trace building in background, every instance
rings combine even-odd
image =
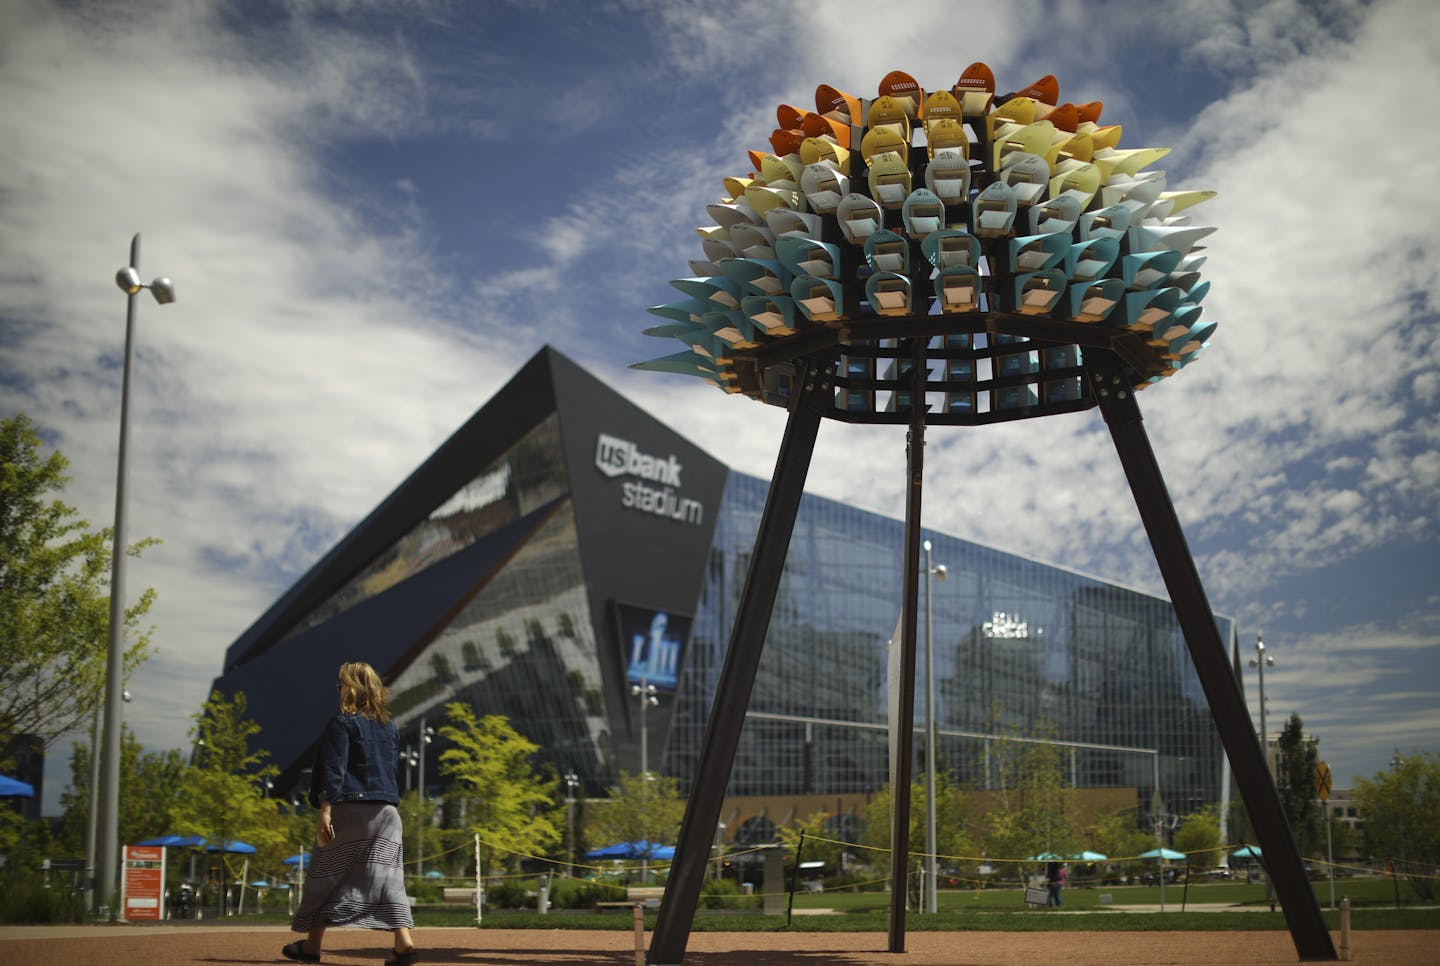
[[[662,770],[688,787],[768,488],[767,481],[736,473],[555,351],[547,347],[229,647],[216,687],[226,694],[243,690],[286,789],[303,788],[315,741],[330,713],[328,684],[342,661],[368,660],[390,684],[402,742],[413,747],[453,700],[508,717],[558,775],[574,770],[589,795],[602,794],[620,771]],[[932,531],[934,562],[947,565],[949,580],[932,584],[938,758],[964,781],[983,788],[997,781],[1006,736],[1038,736],[1063,741],[1071,779],[1079,787],[1130,789],[1141,811],[1180,814],[1227,797],[1222,748],[1168,600]],[[874,791],[886,783],[886,649],[900,617],[903,522],[808,494],[802,502],[730,788],[731,796],[852,796]],[[433,793],[443,784],[432,744],[425,785]],[[915,713],[924,719],[923,660]],[[1233,621],[1219,619],[1223,639],[1234,641]]]

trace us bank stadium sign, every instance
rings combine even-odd
[[[700,525],[704,518],[704,507],[698,500],[680,495],[683,467],[673,454],[663,457],[645,453],[633,442],[600,432],[597,436],[595,464],[601,473],[610,478],[625,478],[621,488],[621,507],[691,525]]]

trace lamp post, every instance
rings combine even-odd
[[[417,879],[423,875],[423,836],[425,825],[429,817],[426,805],[427,800],[426,795],[425,768],[427,745],[433,741],[434,727],[427,727],[425,719],[422,715],[419,722],[418,783],[416,834],[416,873]]]
[[[1265,666],[1274,666],[1274,658],[1267,655],[1263,639],[1263,634],[1257,633],[1256,656],[1248,661],[1250,667],[1258,669],[1258,681],[1260,712],[1261,745],[1265,760],[1266,770],[1273,776],[1273,765],[1269,749],[1266,719],[1266,709],[1264,676]]]
[[[116,887],[119,858],[118,825],[122,698],[125,613],[126,511],[128,427],[134,332],[136,324],[137,296],[141,289],[148,288],[158,304],[164,305],[175,301],[174,287],[170,279],[159,276],[148,285],[142,284],[138,271],[140,236],[139,232],[132,238],[129,265],[116,273],[116,283],[128,295],[120,419],[115,512],[112,538],[112,563],[105,686],[104,735],[100,783],[102,791],[100,802],[96,860],[98,869],[96,892],[97,912],[109,913],[109,897]]]
[[[100,748],[102,740],[100,711],[102,702],[97,701],[92,717],[92,737],[90,749],[91,768],[86,846],[86,858],[84,878],[86,909],[93,909],[96,879],[96,858],[98,827],[98,813],[100,790]],[[122,701],[128,703],[132,700],[131,693],[125,689],[122,693]]]
[[[934,666],[932,631],[931,578],[947,579],[948,571],[944,564],[932,566],[931,559],[932,543],[927,539],[923,544],[925,555],[925,661],[927,694],[926,699],[926,821],[927,851],[924,902],[925,912],[933,914],[938,911],[937,886],[938,874],[936,812],[936,740]]]
[[[1260,711],[1260,742],[1267,773],[1274,779],[1274,769],[1268,741],[1267,714],[1264,686],[1264,672],[1266,666],[1274,666],[1274,659],[1267,654],[1263,640],[1263,633],[1257,633],[1256,656],[1248,661],[1251,667],[1257,668]],[[1266,896],[1273,912],[1275,904],[1274,885],[1272,877],[1266,872]]]
[[[575,831],[575,791],[579,780],[577,774],[571,769],[565,773],[564,778],[567,788],[567,796],[566,800],[567,808],[569,862],[568,877],[573,879],[576,852]]]
[[[631,692],[639,701],[639,710],[641,739],[642,791],[642,828],[646,845],[645,854],[642,858],[641,875],[642,884],[648,880],[648,858],[653,845],[650,840],[648,805],[650,777],[648,767],[648,733],[647,712],[649,707],[658,706],[658,699],[655,686],[648,683],[648,662],[647,668],[639,685],[632,685]]]

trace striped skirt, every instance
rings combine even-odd
[[[291,925],[292,931],[303,932],[330,925],[391,930],[414,925],[404,883],[402,824],[396,806],[384,803],[338,803],[331,808],[335,836],[329,844],[316,848],[304,879],[303,899]]]

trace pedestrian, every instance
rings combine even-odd
[[[1060,862],[1047,862],[1046,878],[1048,890],[1047,906],[1063,907],[1062,891],[1067,877],[1068,869],[1064,863]]]
[[[412,938],[413,919],[406,892],[403,871],[403,840],[397,780],[398,740],[388,708],[389,692],[369,663],[357,662],[341,665],[337,686],[340,709],[324,729],[313,764],[308,801],[319,810],[314,851],[306,875],[302,901],[290,928],[307,936],[283,947],[283,956],[297,962],[319,963],[326,928],[336,926],[390,930],[394,935],[393,957],[384,961],[389,966],[409,966],[420,959]]]

